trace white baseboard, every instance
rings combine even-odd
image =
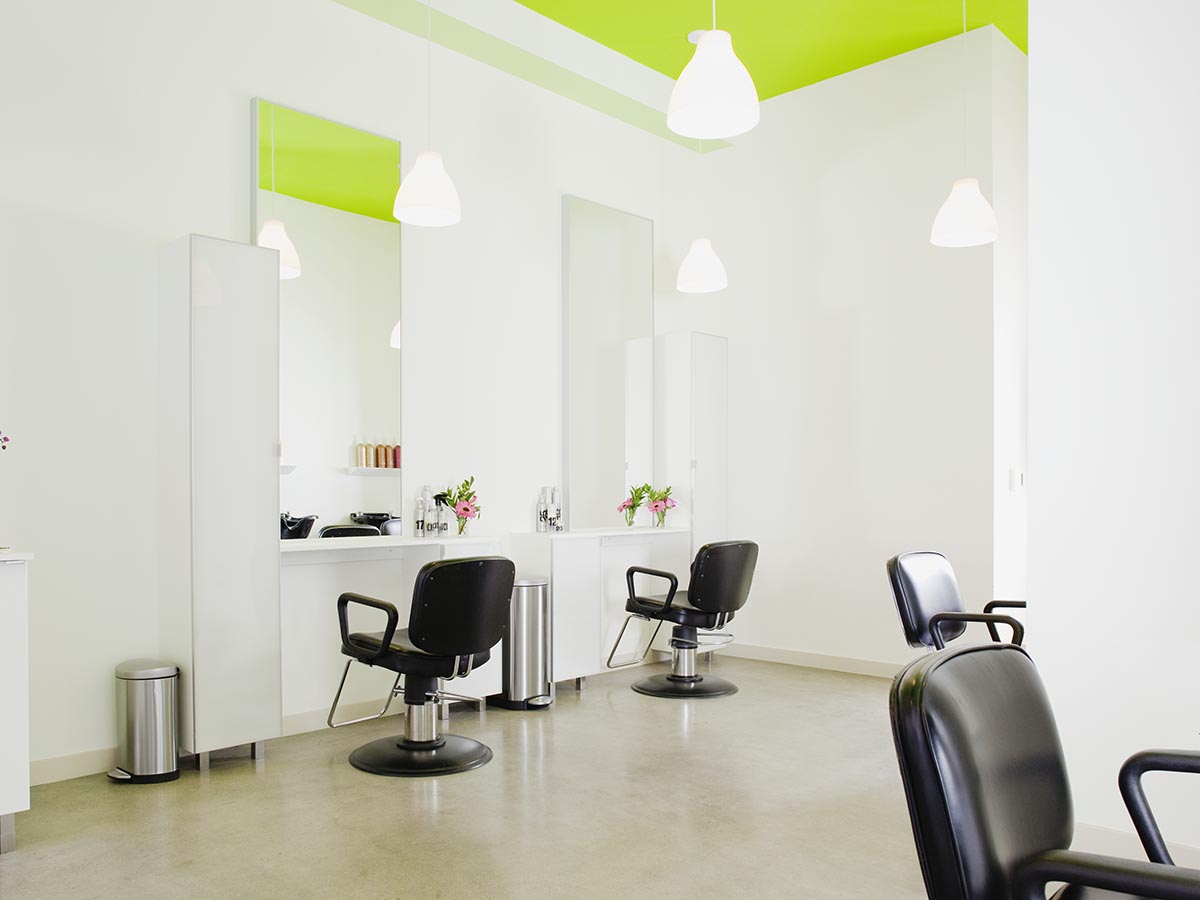
[[[1142,861],[1146,859],[1145,852],[1136,833],[1076,822],[1075,836],[1070,849]],[[1192,868],[1200,868],[1200,848],[1168,842],[1168,849],[1177,865]]]
[[[282,733],[284,737],[327,729],[328,708],[284,716],[282,724]],[[340,704],[338,710],[338,720],[350,720],[378,713],[385,699]],[[387,716],[402,714],[405,709],[402,697],[393,701]]]
[[[731,656],[841,672],[890,679],[903,667],[904,663],[891,663],[759,646],[736,642],[720,649],[722,653]]]
[[[32,761],[30,765],[30,785],[41,785],[106,772],[116,766],[117,747],[93,750],[75,754]]]

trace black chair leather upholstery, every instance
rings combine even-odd
[[[632,685],[634,691],[648,695],[667,697],[714,697],[736,693],[737,687],[728,681],[712,676],[700,676],[693,671],[696,650],[699,645],[697,629],[713,629],[723,627],[747,601],[758,556],[758,545],[748,541],[729,541],[706,544],[700,548],[692,564],[688,590],[678,591],[678,578],[672,573],[632,566],[627,572],[628,598],[625,610],[630,614],[647,620],[672,623],[673,672],[669,675],[651,676]],[[671,584],[666,595],[640,595],[635,592],[635,576],[639,574],[665,579]]]
[[[894,740],[922,872],[930,900],[1044,900],[1047,881],[1071,882],[1055,897],[1059,900],[1116,900],[1126,895],[1167,898],[1181,896],[1162,886],[1182,878],[1200,898],[1200,873],[1155,863],[1141,863],[1068,851],[1073,835],[1073,811],[1069,781],[1053,713],[1037,670],[1024,650],[1012,644],[982,644],[948,650],[916,660],[897,675],[891,689],[891,716]]]
[[[937,648],[963,634],[969,621],[985,622],[993,641],[1000,642],[1000,636],[995,627],[998,623],[1008,625],[1014,632],[1013,643],[1021,643],[1024,628],[1012,617],[992,612],[999,608],[1026,608],[1023,601],[990,601],[981,613],[967,613],[953,568],[945,555],[932,551],[913,551],[900,554],[887,560],[886,569],[906,640],[913,647]]]
[[[514,563],[500,556],[432,561],[421,568],[416,579],[407,629],[399,629],[399,614],[393,603],[349,592],[339,596],[337,607],[343,654],[368,666],[378,666],[404,676],[403,697],[409,708],[405,737],[379,739],[356,749],[349,759],[355,767],[377,774],[407,776],[448,774],[482,765],[492,757],[490,749],[476,741],[456,735],[436,735],[436,721],[427,715],[439,692],[438,681],[466,675],[490,659],[490,651],[504,636],[515,575]],[[387,616],[383,632],[350,632],[348,611],[351,604],[379,610]],[[341,727],[333,721],[342,690],[340,686],[328,719],[330,726]],[[393,694],[400,693],[399,676]],[[386,714],[387,704],[376,717]]]

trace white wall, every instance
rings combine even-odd
[[[953,560],[968,604],[980,608],[993,589],[994,470],[1000,466],[994,443],[994,380],[1011,377],[1013,406],[1020,396],[1015,342],[999,343],[993,296],[1019,297],[1019,288],[1003,283],[998,261],[1004,247],[1014,271],[1022,247],[1021,170],[1010,160],[1023,148],[1023,129],[1007,128],[1020,114],[1024,58],[1006,39],[991,27],[970,33],[965,56],[958,40],[943,42],[765,102],[761,125],[732,150],[713,153],[679,171],[681,193],[691,187],[694,200],[672,209],[663,232],[674,255],[660,266],[660,279],[670,279],[689,240],[707,228],[730,274],[729,289],[699,298],[660,293],[655,326],[662,332],[688,326],[730,337],[730,536],[751,536],[762,545],[754,592],[739,620],[739,642],[790,651],[895,664],[909,657],[884,574],[884,560],[905,549],[939,548]],[[934,215],[963,166],[963,89],[966,93],[968,166],[988,194],[998,193],[1003,239],[995,247],[945,251],[927,241]],[[995,353],[1015,354],[1001,365]]]
[[[0,57],[0,84],[7,84],[0,134],[8,169],[21,175],[0,181],[0,425],[15,441],[0,465],[0,542],[33,550],[31,631],[32,753],[36,760],[95,751],[98,770],[115,741],[112,666],[124,658],[157,653],[159,560],[145,549],[144,536],[173,524],[154,515],[157,348],[157,257],[160,247],[188,231],[250,241],[252,184],[251,98],[258,96],[401,140],[406,165],[424,141],[425,57],[422,41],[326,0],[215,0],[200,7],[129,0],[117,10],[84,3],[26,4],[9,11],[5,28],[19,36]],[[464,219],[452,229],[407,230],[403,249],[406,484],[445,483],[474,473],[485,509],[479,531],[529,530],[539,485],[557,481],[560,456],[559,395],[561,196],[570,192],[656,219],[662,202],[658,155],[686,156],[685,150],[469,59],[434,51],[434,135],[463,200]]]
[[[401,353],[389,346],[390,331],[401,313],[400,225],[266,191],[259,191],[259,219],[281,218],[301,257],[303,276],[280,282],[280,432],[283,460],[297,468],[280,479],[280,506],[294,515],[319,515],[312,537],[321,526],[347,522],[355,511],[404,513],[400,476],[350,476],[345,470],[354,463],[354,446],[359,442],[395,444],[401,441]]]
[[[1200,7],[1189,0],[1160,0],[1131,7],[1116,0],[1062,0],[1030,4],[1030,224],[1029,409],[1030,635],[1062,729],[1076,794],[1077,817],[1092,824],[1130,830],[1116,787],[1117,768],[1127,755],[1146,746],[1195,748],[1200,697],[1200,605],[1197,601],[1196,548],[1200,543],[1200,392],[1196,335],[1200,330],[1200,273],[1195,264],[1196,210],[1200,205],[1200,128],[1194,114],[1200,72],[1193,36],[1200,30]],[[1200,784],[1194,776],[1157,776],[1150,784],[1151,798],[1167,838],[1200,847]]]

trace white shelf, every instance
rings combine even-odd
[[[397,477],[401,475],[402,469],[398,468],[372,467],[351,467],[346,469],[346,474],[354,476],[390,476]]]
[[[280,462],[279,469],[281,475],[285,475],[290,474],[297,468],[297,464],[291,464]]]

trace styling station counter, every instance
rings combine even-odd
[[[676,573],[680,590],[686,589],[691,557],[691,529],[638,527],[615,529],[589,529],[547,533],[513,534],[509,539],[511,557],[517,565],[518,578],[549,574],[553,613],[554,681],[580,679],[606,671],[606,659],[627,615],[625,607],[627,597],[626,570],[633,565]],[[626,632],[614,664],[636,662],[654,627],[635,619]],[[638,576],[637,591],[648,594],[665,594],[669,586],[665,580]],[[655,646],[665,648],[665,640],[661,634]]]
[[[323,728],[346,660],[341,654],[335,601],[344,591],[364,594],[393,603],[400,613],[400,627],[406,627],[417,573],[424,564],[435,560],[503,554],[503,540],[498,537],[458,536],[426,539],[394,536],[291,539],[280,542],[280,595],[283,734],[294,734]],[[396,675],[385,670],[353,665],[339,707],[339,719],[368,715],[380,710]],[[498,647],[489,661],[467,677],[446,682],[447,691],[479,698],[501,692],[502,668]],[[350,606],[350,626],[353,631],[382,632],[386,621],[382,613]],[[391,712],[403,712],[403,703],[392,703]]]
[[[30,805],[29,715],[28,684],[28,570],[32,555],[4,550],[0,552],[0,716],[3,724],[0,728],[0,854],[15,849],[15,813],[28,810]]]

